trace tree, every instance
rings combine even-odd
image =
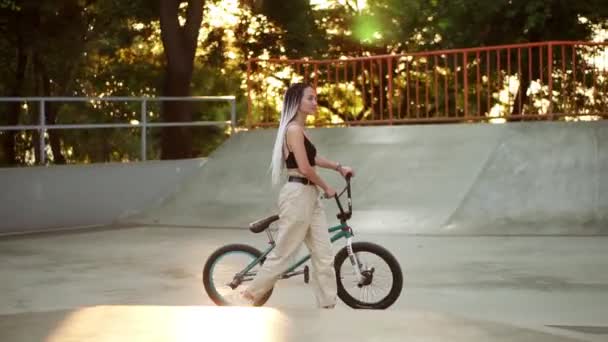
[[[608,3],[600,0],[588,0],[573,2],[554,0],[515,0],[499,2],[491,2],[480,0],[407,0],[369,0],[369,12],[382,23],[381,31],[384,37],[383,43],[393,47],[393,51],[397,53],[510,44],[556,40],[565,40],[586,41],[591,39],[593,24],[605,24],[608,17]],[[542,71],[547,75],[547,70],[540,70],[538,51],[532,51],[532,54],[524,53],[521,61],[525,66],[530,58],[533,65],[531,75],[528,68],[523,68],[519,77],[522,96],[517,96],[513,110],[513,115],[528,102],[527,90],[533,80],[537,79]],[[506,56],[501,56],[501,65],[518,63],[517,54],[512,54],[509,62]],[[488,108],[480,108],[480,113],[487,112]],[[483,70],[486,62],[481,60]]]
[[[0,9],[2,28],[7,34],[1,42],[12,48],[3,49],[2,57],[11,67],[9,76],[3,79],[3,93],[13,96],[58,96],[91,95],[80,93],[84,83],[93,81],[95,72],[87,73],[93,68],[100,69],[98,56],[128,44],[133,35],[125,32],[124,27],[129,25],[129,21],[148,13],[145,9],[145,3],[140,3],[141,10],[135,10],[131,8],[136,2],[125,4],[116,0],[91,0],[87,1],[69,0],[45,4],[30,0],[19,1],[18,6]],[[18,134],[14,132],[2,132],[4,163],[11,164],[26,164],[25,152],[34,149],[33,156],[39,156],[38,134],[35,130]],[[77,143],[72,146],[66,144],[66,135],[71,136],[73,132],[67,133],[61,130],[47,130],[53,163],[66,163],[66,151],[71,153],[73,148],[77,150],[88,144]],[[29,124],[38,122],[38,109],[35,104],[28,104],[34,111],[30,117],[20,108],[22,104],[14,101],[4,116],[6,125],[14,125],[20,122]],[[58,124],[64,110],[65,103],[45,102],[46,124]],[[95,133],[102,136],[98,144],[107,144],[108,130],[99,130]],[[94,117],[95,113],[84,110],[89,116],[87,123]],[[105,41],[112,41],[111,47],[102,47]],[[73,120],[73,114],[69,120]]]
[[[14,51],[14,53],[9,55],[8,53],[3,54],[3,61],[10,67],[3,71],[4,75],[2,85],[3,91],[11,96],[15,97],[22,96],[25,90],[26,84],[26,69],[28,61],[28,51],[31,43],[27,39],[30,35],[28,29],[33,19],[30,13],[23,10],[12,1],[4,1],[0,7],[0,12],[2,17],[1,26],[3,40],[3,43],[10,48],[3,51]],[[18,132],[14,131],[1,132],[1,139],[3,154],[3,162],[10,165],[16,165],[19,161],[19,156],[16,152],[16,148],[18,136]],[[21,104],[17,102],[12,102],[2,106],[6,109],[0,116],[0,124],[12,126],[19,124],[19,114],[21,111]]]
[[[287,85],[300,77],[311,76],[314,69],[319,81],[318,93],[321,110],[316,124],[324,124],[339,117],[343,119],[370,119],[387,102],[388,67],[361,63],[345,72],[344,66],[313,65],[304,60],[412,52],[547,40],[589,40],[592,27],[608,19],[608,2],[595,0],[570,3],[562,1],[516,0],[494,3],[477,0],[367,0],[367,7],[357,7],[363,2],[354,0],[328,0],[327,6],[315,7],[305,0],[241,0],[239,9],[227,0],[164,0],[151,2],[144,0],[64,0],[48,3],[31,0],[0,0],[0,62],[5,67],[0,72],[0,93],[4,96],[186,96],[192,94],[237,94],[237,114],[243,112],[248,100],[242,95],[250,85],[257,107],[254,119],[276,120],[281,93]],[[139,129],[53,130],[47,132],[51,151],[47,160],[52,163],[133,160],[139,157]],[[179,158],[205,155],[226,137],[226,130],[206,128],[150,129],[148,158]],[[47,123],[128,122],[140,119],[141,112],[135,103],[100,102],[92,104],[54,103],[46,105]],[[226,108],[219,104],[205,104],[205,111],[184,102],[166,102],[160,109],[150,100],[147,114],[150,121],[225,120]],[[25,156],[37,156],[37,131],[0,132],[0,163],[25,164],[33,162]],[[427,85],[435,66],[433,59],[405,58],[393,64],[394,91],[404,93],[418,82]],[[38,123],[36,104],[13,103],[0,105],[0,124],[7,125]],[[441,98],[437,107],[419,108],[426,117],[445,112],[464,98],[462,92],[450,84],[445,101]],[[247,58],[261,57],[305,59],[296,65],[252,63],[251,78],[246,78]],[[523,89],[538,77],[541,67],[535,63],[530,74],[527,68],[516,75]],[[491,90],[483,89],[491,97],[506,77],[506,71],[491,67]],[[522,64],[538,62],[538,50],[522,54]],[[514,108],[525,107],[532,102],[523,91]],[[469,98],[469,108],[485,114],[489,109],[485,100],[478,109]],[[515,53],[509,57],[500,55],[500,65],[515,64]],[[216,19],[218,11],[232,15],[232,19],[222,23]],[[465,77],[449,66],[445,78]],[[401,112],[411,110],[401,96]],[[338,71],[344,83],[335,84]],[[557,77],[552,86],[560,87],[561,78]],[[470,87],[467,96],[477,96]],[[206,10],[216,14],[204,16]],[[475,82],[471,72],[469,82]]]
[[[203,15],[204,0],[188,0],[184,26],[180,25],[179,20],[181,0],[160,0],[160,13],[161,35],[166,57],[166,71],[163,92],[165,96],[190,96],[190,83],[192,78],[194,58]],[[184,128],[165,128],[162,134],[162,159],[187,158],[192,157],[192,137],[190,131]],[[162,114],[165,121],[190,121],[192,116],[191,103],[184,101],[166,101],[163,107]]]

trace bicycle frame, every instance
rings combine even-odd
[[[332,236],[330,240],[333,243],[338,240],[344,238],[352,238],[353,234],[351,228],[344,223],[340,224],[340,225],[329,228],[327,232],[332,233],[339,232]],[[276,244],[272,244],[269,248],[263,252],[261,256],[250,263],[244,270],[238,274],[242,276],[248,275],[248,272],[256,266],[260,261],[265,259],[270,252],[275,248]],[[299,267],[305,263],[312,257],[309,253],[286,270],[284,274],[288,275],[293,272]]]
[[[350,180],[350,175],[346,179],[347,183],[346,187],[342,190],[340,194],[336,194],[335,197],[340,213],[337,215],[341,222],[339,225],[328,228],[328,233],[337,233],[330,238],[331,243],[343,238],[347,238],[347,245],[349,257],[353,266],[358,265],[358,262],[352,250],[352,238],[354,235],[351,227],[347,225],[347,220],[350,219],[352,212],[352,206]],[[242,279],[246,276],[254,276],[248,273],[259,263],[266,258],[275,247],[276,246],[269,233],[270,242],[271,246],[263,252],[261,256],[253,261],[243,270],[236,275],[232,283],[236,287],[244,280],[251,280],[249,279]],[[298,274],[303,273],[294,271],[308,261],[311,257],[310,253],[309,253],[286,270],[280,278],[285,279]],[[348,197],[348,212],[345,212],[339,199],[346,190]],[[361,278],[361,274],[358,267],[354,267],[358,276]],[[235,285],[235,279],[239,283]]]

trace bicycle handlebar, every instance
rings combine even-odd
[[[348,174],[344,177],[346,181],[346,186],[339,194],[337,193],[333,196],[340,211],[337,215],[338,219],[343,220],[347,220],[351,218],[352,212],[352,199],[350,179],[352,178],[352,174]],[[347,192],[348,206],[348,211],[345,212],[341,202],[340,201],[340,197],[345,193],[343,192]],[[329,197],[324,196],[323,197],[329,200]]]

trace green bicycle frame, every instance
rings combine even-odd
[[[340,224],[340,225],[329,228],[327,232],[332,233],[339,231],[339,232],[332,236],[330,240],[332,243],[342,238],[352,237],[352,232],[349,230],[345,230],[346,224]],[[293,271],[305,263],[311,258],[310,254],[308,254],[289,268],[285,273],[289,273]],[[275,247],[273,246],[271,249]]]
[[[347,185],[340,195],[336,195],[335,197],[340,213],[338,217],[340,220],[341,224],[328,229],[328,233],[337,233],[331,237],[330,241],[333,243],[342,238],[351,238],[353,235],[352,230],[348,227],[346,223],[352,213],[351,200],[350,176],[346,176]],[[249,273],[260,261],[265,259],[275,247],[274,242],[271,242],[271,246],[258,258],[257,258],[236,276],[243,277]],[[285,271],[282,275],[288,275],[305,263],[312,257],[308,254]],[[347,190],[348,200],[349,211],[345,212],[338,197]]]
[[[338,232],[330,238],[331,243],[332,243],[342,238],[348,238],[353,236],[351,229],[343,229],[347,227],[346,223],[340,223],[342,224],[329,228],[328,231],[330,233]],[[245,275],[252,269],[262,260],[276,247],[273,243],[261,256],[250,263],[240,274]],[[285,271],[285,274],[290,273],[305,263],[312,257],[308,254],[293,265]]]

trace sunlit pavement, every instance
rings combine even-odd
[[[453,237],[362,234],[356,236],[357,240],[377,242],[395,253],[405,272],[405,288],[395,305],[384,311],[352,310],[340,302],[336,310],[315,309],[312,289],[298,277],[280,282],[265,308],[215,307],[202,289],[201,272],[205,260],[216,248],[227,243],[248,243],[261,249],[266,243],[263,235],[254,235],[245,230],[165,227],[137,227],[133,228],[13,238],[0,240],[0,294],[0,341],[243,341],[402,341],[406,339],[418,341],[608,341],[608,272],[608,260],[605,256],[608,237]]]

